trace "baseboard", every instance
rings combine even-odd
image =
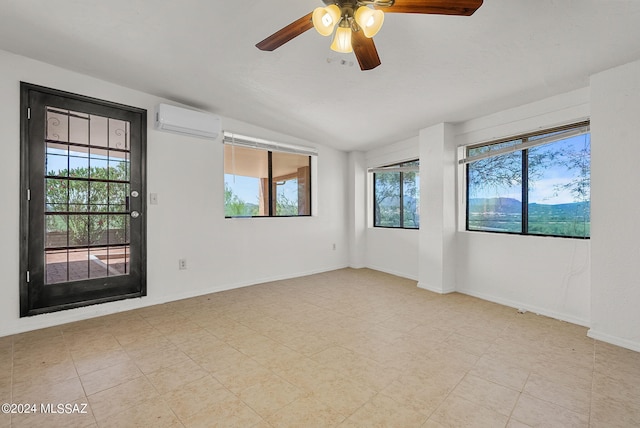
[[[18,318],[12,326],[0,328],[0,337],[51,327],[98,317],[147,307],[170,302],[199,296],[214,293],[275,281],[301,277],[347,268],[349,264],[343,264],[314,270],[260,278],[254,280],[222,285],[209,288],[202,288],[179,293],[174,293],[158,297],[147,296],[139,298],[122,300],[72,309],[64,311],[49,313],[23,318]]]
[[[592,328],[587,331],[587,336],[596,340],[604,342],[638,352],[640,352],[640,343],[601,332],[595,330]]]
[[[499,304],[517,309],[526,311],[556,319],[585,327],[590,327],[590,321],[567,314],[558,312],[511,300],[483,293],[463,289],[461,290],[455,290],[461,293]]]
[[[455,292],[456,290],[455,288],[441,289],[442,288],[433,287],[429,285],[422,282],[418,282],[418,288],[419,288],[432,292],[439,294],[449,294]]]
[[[418,278],[412,275],[406,274],[406,273],[380,267],[372,265],[366,265],[368,266],[363,266],[363,267],[385,273],[403,278],[410,279],[418,282]]]

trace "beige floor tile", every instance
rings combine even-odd
[[[318,384],[309,395],[319,401],[345,416],[350,415],[376,395],[376,391],[362,384],[357,383],[347,378],[339,378]]]
[[[136,344],[147,341],[151,338],[157,338],[162,336],[161,332],[154,328],[143,320],[142,320],[137,323],[128,327],[125,325],[119,326],[116,328],[111,328],[113,336],[118,342],[123,347]]]
[[[587,389],[582,388],[575,385],[567,385],[565,379],[552,378],[535,373],[531,373],[524,388],[524,393],[542,400],[548,401],[565,408],[581,414],[588,414],[591,401],[591,388]]]
[[[252,427],[257,425],[263,423],[267,426],[263,419],[248,406],[236,397],[230,397],[226,399],[210,405],[205,409],[187,418],[183,422],[185,427],[190,428],[200,428],[227,427],[231,428],[240,427]]]
[[[514,361],[512,358],[504,358],[497,356],[484,355],[478,361],[474,367],[469,372],[470,374],[496,383],[506,387],[520,391],[522,390],[530,374],[530,370]]]
[[[432,415],[429,419],[445,426],[454,427],[468,427],[479,428],[483,427],[492,428],[505,426],[509,418],[506,416],[481,405],[469,401],[459,396],[451,395],[443,403]]]
[[[190,359],[187,359],[186,361],[170,366],[159,369],[146,375],[147,379],[151,382],[159,393],[163,394],[179,388],[186,384],[190,383],[201,378],[209,375],[209,373],[203,369]]]
[[[0,412],[0,427],[4,428],[6,427],[10,427],[11,421],[11,414],[7,413]],[[2,403],[8,402],[12,402],[11,401],[10,399],[3,399]]]
[[[223,385],[232,392],[236,394],[253,385],[260,383],[262,380],[271,376],[273,372],[249,357],[242,356],[233,364],[224,366],[218,369],[212,371],[212,375]]]
[[[452,347],[468,353],[479,356],[483,355],[491,345],[495,339],[473,338],[457,333],[453,333],[444,340],[444,343]]]
[[[263,378],[257,383],[243,390],[238,394],[239,398],[247,404],[263,418],[267,418],[285,406],[304,395],[303,391],[281,378],[275,375],[271,375]]]
[[[96,393],[113,387],[142,376],[144,375],[138,368],[133,361],[127,360],[128,361],[88,373],[80,376],[86,395],[91,395]]]
[[[29,364],[24,364],[24,360],[20,364],[16,364],[13,369],[13,384],[38,382],[47,383],[55,383],[78,377],[73,361],[70,357],[66,357],[63,361],[59,361],[55,358],[53,362],[47,359],[39,359],[37,363]]]
[[[262,365],[272,370],[276,370],[288,367],[295,361],[303,357],[303,354],[297,352],[284,345],[278,344],[273,345],[269,345],[254,352],[250,357],[257,361]]]
[[[640,408],[637,398],[630,402],[621,402],[614,399],[609,396],[604,396],[594,392],[592,399],[592,403],[590,417],[590,426],[597,428],[619,428],[636,427],[640,426]]]
[[[266,419],[273,427],[289,427],[294,428],[303,427],[314,428],[312,427],[323,428],[336,426],[346,418],[333,408],[311,397],[301,397],[278,411]]]
[[[120,343],[112,335],[108,334],[105,337],[85,342],[84,344],[77,343],[74,347],[69,348],[71,355],[75,361],[81,360],[111,352],[122,350]]]
[[[182,424],[166,403],[160,400],[156,400],[152,400],[135,405],[103,419],[99,420],[99,426],[103,427],[124,428],[134,427],[139,428],[183,428]]]
[[[506,416],[510,415],[518,399],[520,392],[497,384],[472,375],[467,375],[454,389],[453,394],[479,405]]]
[[[80,376],[99,370],[120,364],[130,362],[131,360],[127,353],[123,349],[109,351],[102,353],[93,354],[78,359],[74,359],[74,363],[77,371]]]
[[[391,397],[397,402],[406,408],[419,412],[427,416],[431,415],[447,397],[453,388],[453,386],[443,382],[433,381],[435,382],[407,382],[405,377],[395,381],[381,392],[385,395]]]
[[[211,376],[206,376],[162,395],[162,399],[166,402],[181,421],[185,421],[190,417],[222,401],[231,399],[235,396],[230,392],[219,382]]]
[[[401,427],[405,428],[420,427],[426,422],[427,416],[404,406],[393,400],[392,398],[382,394],[378,394],[350,416],[343,426],[364,427]]]
[[[493,422],[500,427],[513,409],[507,427],[551,426],[640,427],[640,354],[585,337],[588,329],[530,313],[517,314],[516,310],[457,293],[440,295],[416,288],[415,282],[367,269],[344,269],[222,292],[7,337],[0,338],[0,401],[32,400],[53,401],[83,400],[93,405],[91,417],[44,420],[43,415],[14,417],[14,426],[135,426],[149,422],[149,426],[296,426],[313,424],[346,427],[395,426],[475,426]],[[11,415],[0,414],[0,428],[11,425]]]
[[[506,427],[507,428],[532,428],[532,426],[530,425],[525,424],[514,419],[510,419]]]
[[[422,424],[422,428],[446,428],[445,425],[443,425],[430,419],[423,425]]]
[[[194,361],[204,369],[212,373],[233,365],[247,356],[231,346],[224,343],[220,344],[217,341],[214,346],[208,347],[207,352],[195,352],[188,354],[193,361]]]
[[[68,403],[72,406],[68,408],[64,407],[67,403],[63,400],[62,402],[46,403],[52,405],[46,414],[39,408],[38,413],[28,414],[12,415],[12,421],[11,426],[14,428],[31,427],[38,428],[42,427],[51,428],[82,428],[95,426],[95,419],[90,406],[84,406],[83,403]],[[57,404],[62,404],[63,408],[59,410]],[[78,407],[74,407],[73,404],[78,404]],[[36,405],[40,408],[40,402]],[[57,413],[53,413],[54,408]]]
[[[75,377],[67,380],[55,383],[46,383],[34,381],[17,384],[13,384],[12,403],[64,403],[87,402],[83,388],[79,378]]]
[[[61,337],[51,341],[44,339],[40,339],[36,341],[22,342],[22,346],[17,344],[14,347],[13,357],[14,361],[14,366],[27,366],[32,367],[36,365],[48,364],[49,365],[64,362],[71,358],[69,351]]]
[[[552,403],[535,398],[523,393],[520,397],[512,414],[512,418],[520,422],[533,426],[566,427],[584,427],[588,426],[589,420],[589,415],[577,413]]]
[[[101,326],[79,330],[63,331],[63,340],[71,352],[84,349],[91,347],[92,342],[103,342],[116,340],[115,339],[112,334],[103,326]]]
[[[108,389],[89,395],[89,402],[99,425],[105,419],[137,405],[159,397],[158,393],[148,380],[143,377],[139,377]]]
[[[598,394],[601,396],[606,396],[622,403],[639,403],[638,407],[640,410],[640,382],[638,379],[630,378],[612,378],[596,371],[593,378],[593,392]]]
[[[18,351],[27,350],[24,348],[34,349],[40,347],[44,343],[57,343],[62,340],[62,333],[59,326],[49,327],[51,328],[40,329],[18,334],[13,336],[13,340],[14,352]]]
[[[165,337],[175,345],[179,345],[191,341],[208,341],[213,336],[208,331],[194,323],[182,323],[164,334]]]
[[[344,378],[344,376],[340,371],[329,368],[309,358],[305,357],[294,361],[288,366],[275,369],[274,372],[275,373],[295,386],[306,391],[313,391],[321,384]]]
[[[147,354],[141,357],[133,358],[132,359],[143,373],[148,374],[155,372],[164,368],[167,368],[179,365],[187,365],[193,361],[183,352],[179,349],[174,347],[170,348],[166,348],[153,354]]]

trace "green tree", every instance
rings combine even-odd
[[[47,232],[69,232],[69,245],[95,245],[105,242],[108,232],[110,242],[124,243],[126,239],[129,219],[126,213],[126,199],[128,195],[128,162],[119,162],[109,168],[103,167],[81,167],[48,172],[48,176],[57,178],[48,178],[46,184],[46,208],[49,213],[67,211],[72,214],[67,216],[47,215]],[[92,181],[89,179],[123,181],[115,182]],[[106,214],[110,212],[122,212],[122,215]],[[73,178],[84,179],[88,180],[78,180]]]
[[[228,217],[255,216],[257,216],[259,211],[259,207],[253,204],[249,204],[239,198],[233,191],[229,185],[225,181],[225,216]]]
[[[277,192],[276,201],[276,215],[281,216],[298,216],[298,202],[290,199],[282,192]]]

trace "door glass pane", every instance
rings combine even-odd
[[[45,214],[46,229],[45,238],[45,276],[46,284],[60,283],[127,274],[129,269],[130,220],[128,202],[130,183],[129,123],[125,121],[60,109],[47,108],[46,177]],[[119,212],[123,214],[108,214]]]

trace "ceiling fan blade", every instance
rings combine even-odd
[[[313,28],[312,17],[312,13],[310,13],[293,22],[255,45],[257,48],[264,51],[272,51],[312,28]]]
[[[373,69],[380,65],[381,63],[377,50],[374,43],[373,39],[367,38],[362,30],[352,32],[352,47],[360,66],[361,70],[365,71]]]
[[[383,10],[386,13],[406,13],[429,14],[454,15],[470,16],[483,4],[483,0],[395,0],[394,4],[388,7],[378,6],[373,6],[377,9]]]

